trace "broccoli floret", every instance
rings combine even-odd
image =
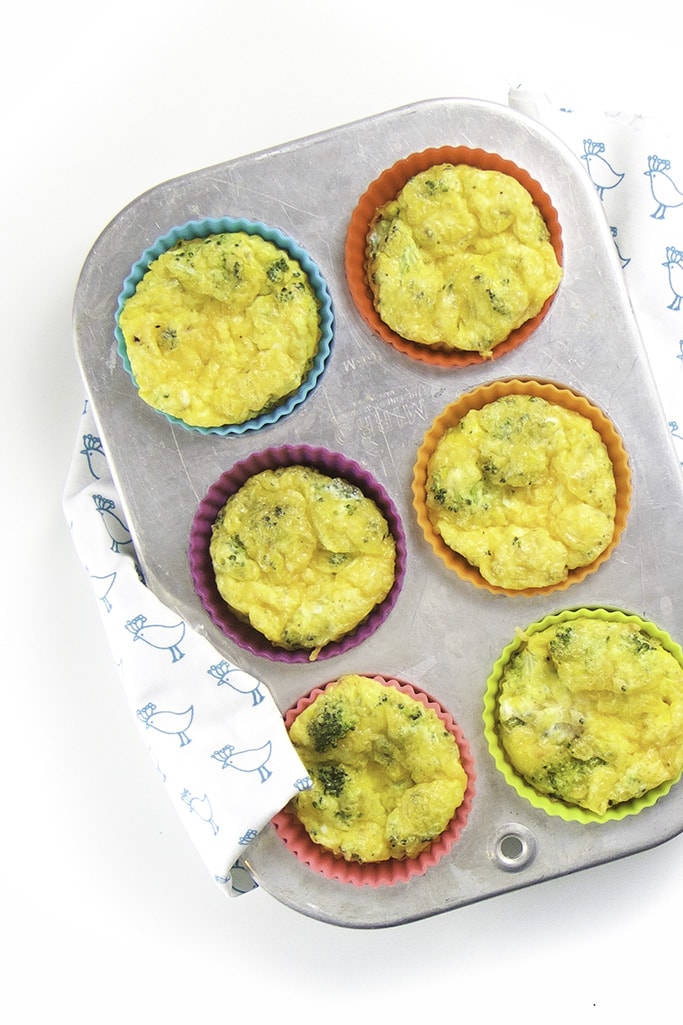
[[[554,661],[562,661],[563,656],[565,656],[574,639],[574,629],[570,626],[563,626],[557,629],[548,646],[550,655]]]
[[[271,282],[278,282],[287,271],[288,267],[287,261],[284,257],[280,257],[269,266],[266,271],[266,275]]]
[[[349,776],[341,765],[333,763],[319,765],[315,770],[315,776],[320,784],[325,794],[336,797],[340,797]]]
[[[328,701],[318,715],[308,723],[308,732],[316,752],[321,753],[336,747],[349,731],[354,729],[355,725],[348,716],[342,701]]]
[[[643,631],[639,631],[630,635],[630,641],[636,652],[636,653],[641,654],[644,652],[655,650],[655,646],[650,638]]]
[[[570,757],[564,761],[544,766],[542,771],[537,774],[534,781],[539,788],[550,795],[563,799],[571,799],[575,793],[583,791],[587,780],[596,768],[605,764],[605,760],[597,756],[584,760]]]

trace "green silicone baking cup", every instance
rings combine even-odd
[[[631,623],[660,642],[663,648],[670,653],[683,668],[683,649],[664,631],[651,622],[631,613],[616,609],[592,608],[579,608],[551,614],[532,624],[518,634],[504,649],[496,662],[488,679],[484,700],[484,732],[490,753],[497,768],[510,786],[533,806],[568,822],[589,823],[600,823],[621,820],[655,804],[658,800],[667,794],[680,779],[683,773],[651,790],[639,798],[616,805],[601,815],[589,811],[580,807],[567,804],[538,792],[518,776],[508,761],[498,739],[496,724],[496,711],[498,690],[504,670],[511,658],[524,644],[527,636],[564,622],[586,617],[611,622]]]

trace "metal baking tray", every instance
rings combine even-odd
[[[348,672],[393,674],[424,688],[450,710],[468,738],[477,769],[476,794],[467,826],[451,853],[423,876],[391,887],[359,887],[330,880],[310,870],[286,849],[269,824],[249,847],[246,860],[260,886],[276,899],[306,915],[341,926],[375,928],[410,922],[656,846],[683,831],[683,786],[679,784],[652,807],[618,822],[594,825],[571,824],[533,808],[508,786],[494,767],[483,736],[483,695],[492,664],[518,628],[557,610],[592,604],[620,608],[653,620],[680,642],[683,622],[683,586],[680,569],[681,474],[628,297],[616,251],[597,193],[577,158],[543,126],[503,106],[470,99],[448,98],[419,102],[167,181],[133,200],[103,231],[86,259],[75,295],[74,325],[77,354],[148,586],[226,657],[265,681],[282,711],[315,686]],[[397,352],[373,334],[358,313],[347,290],[343,262],[347,223],[360,196],[383,169],[412,152],[447,144],[495,151],[528,171],[552,198],[563,230],[565,276],[547,318],[523,345],[494,361],[459,369],[431,368]],[[579,584],[545,597],[502,597],[471,587],[446,569],[424,541],[412,507],[412,472],[418,448],[431,421],[462,392],[497,378],[521,375],[546,378],[583,392],[611,418],[625,441],[633,477],[633,504],[622,540],[609,561]],[[205,436],[172,425],[140,401],[117,356],[113,328],[117,297],[133,262],[161,234],[186,220],[229,215],[263,221],[289,234],[310,253],[328,282],[335,313],[335,340],[329,364],[318,387],[295,412],[264,430],[231,437]],[[386,487],[401,515],[408,542],[407,574],[397,605],[381,628],[359,647],[330,660],[292,666],[262,659],[236,647],[211,624],[193,588],[187,560],[188,536],[196,507],[210,485],[233,463],[261,447],[302,442],[330,447],[360,462]]]

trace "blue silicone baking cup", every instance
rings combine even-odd
[[[119,325],[119,318],[126,300],[131,297],[150,266],[160,255],[170,249],[180,240],[187,241],[216,234],[240,232],[259,236],[285,251],[297,261],[307,276],[318,302],[320,335],[317,351],[310,369],[298,389],[284,398],[276,406],[246,421],[209,427],[191,425],[179,418],[160,410],[155,410],[172,424],[197,433],[216,435],[240,435],[275,423],[300,406],[315,388],[323,374],[332,349],[334,333],[334,317],[331,297],[325,280],[320,270],[309,254],[290,237],[279,230],[262,222],[228,216],[189,221],[173,228],[149,246],[132,266],[118,297],[115,319],[115,335],[119,357],[134,386],[138,387],[128,356],[124,337]]]

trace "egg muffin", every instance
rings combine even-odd
[[[679,777],[683,768],[683,667],[657,636],[626,617],[611,621],[598,615],[583,614],[519,636],[520,642],[504,666],[498,683],[495,712],[498,740],[513,771],[536,792],[600,816],[626,802],[632,801]]]
[[[467,164],[442,163],[413,175],[395,198],[379,207],[368,229],[366,256],[367,280],[378,316],[399,336],[422,346],[478,352],[486,357],[518,327],[537,315],[559,286],[562,274],[545,220],[528,191],[513,177],[497,170],[486,170]]]
[[[262,236],[244,231],[227,231],[189,240],[181,239],[151,262],[132,295],[125,299],[118,315],[118,325],[139,395],[148,405],[195,428],[212,428],[244,423],[273,408],[299,388],[313,364],[321,335],[319,303],[307,273],[287,251]]]
[[[365,676],[345,675],[322,691],[294,720],[288,733],[312,780],[311,788],[300,792],[290,806],[314,842],[343,860],[365,864],[417,858],[445,831],[464,798],[468,782],[455,736],[433,709],[393,686]]]
[[[480,409],[470,409],[457,423],[447,428],[436,443],[426,466],[425,509],[434,531],[450,549],[462,556],[489,584],[512,591],[556,585],[566,580],[570,571],[593,563],[612,541],[615,530],[617,488],[613,464],[603,438],[587,416],[536,394],[503,394]]]
[[[358,486],[340,477],[332,477],[308,465],[290,465],[263,470],[250,477],[223,505],[212,528],[209,550],[218,592],[230,609],[275,645],[287,650],[308,649],[313,660],[324,646],[349,634],[387,597],[395,581],[396,543],[382,510]]]

